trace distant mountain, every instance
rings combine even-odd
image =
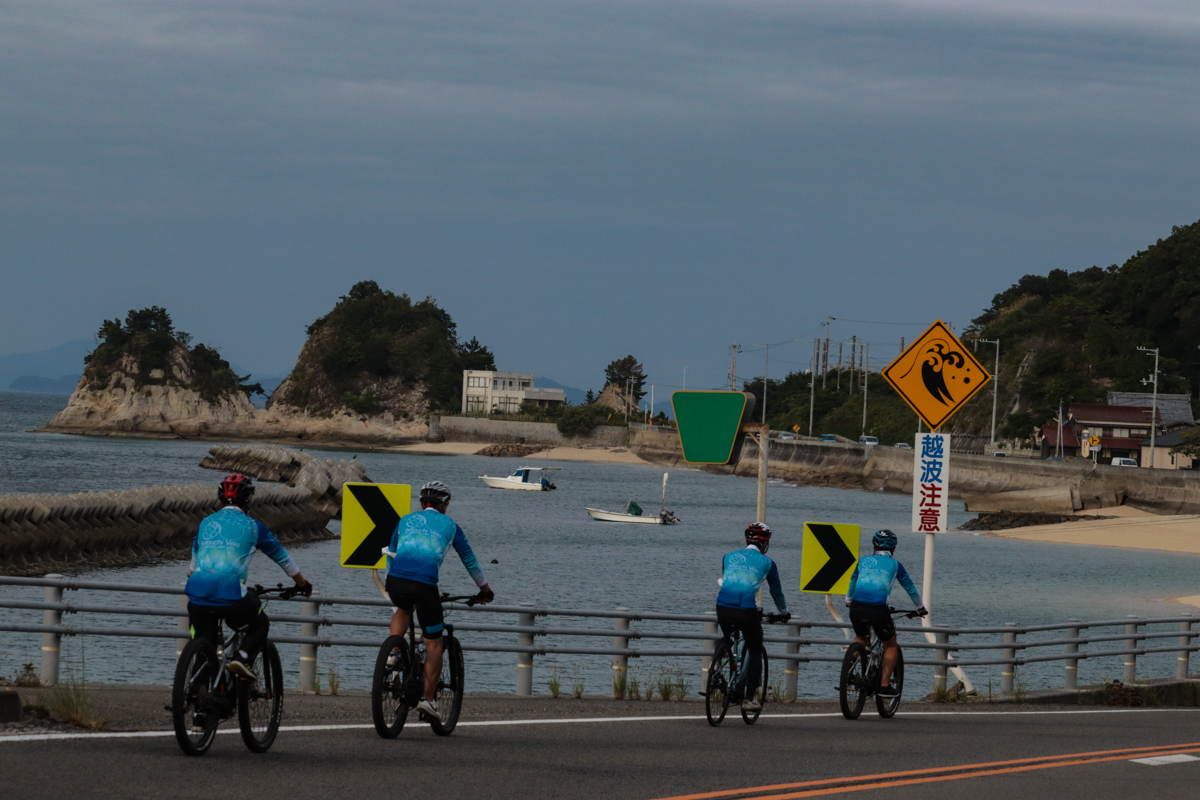
[[[72,385],[68,392],[72,391],[84,369],[84,357],[96,346],[92,339],[76,339],[42,351],[14,354],[0,355],[0,387],[8,387],[17,379],[29,377],[49,379],[54,381],[65,380],[65,376],[71,376]],[[28,389],[14,389],[18,391],[31,391]]]
[[[7,391],[69,395],[73,393],[79,381],[79,375],[69,375],[54,379],[26,375],[18,378],[9,385]]]
[[[563,390],[569,403],[573,405],[579,405],[586,402],[586,391],[559,383],[543,376],[538,376],[534,382],[535,387],[544,388],[559,389]]]

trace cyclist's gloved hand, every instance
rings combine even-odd
[[[927,610],[923,605],[917,609],[917,614],[922,617],[927,616],[929,612]]]
[[[297,593],[309,598],[312,596],[313,587],[310,581],[305,580],[301,583],[297,582]]]
[[[485,584],[478,593],[475,598],[476,602],[483,604],[485,604],[494,600],[495,596],[489,585]]]
[[[784,612],[778,616],[781,623],[786,623],[790,620],[792,616],[790,612]]]

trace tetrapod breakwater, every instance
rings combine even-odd
[[[340,516],[343,485],[347,482],[370,481],[361,463],[353,459],[335,461],[318,459],[308,453],[287,447],[268,445],[250,445],[240,446],[214,445],[200,464],[201,468],[246,474],[256,480],[285,483],[289,486],[308,490],[312,497],[312,502],[332,517]]]

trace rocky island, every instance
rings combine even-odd
[[[426,436],[430,411],[456,407],[463,369],[495,369],[491,351],[474,339],[459,343],[455,322],[430,297],[419,301],[381,289],[373,280],[356,283],[331,311],[311,324],[294,368],[268,399],[265,409],[255,409],[248,397],[263,390],[235,372],[213,347],[192,343],[189,335],[175,329],[168,312],[157,306],[128,313],[126,319],[105,321],[100,328],[97,348],[87,357],[85,371],[66,407],[42,430],[75,434],[367,444],[407,444]]]

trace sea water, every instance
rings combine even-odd
[[[528,603],[563,608],[699,613],[713,609],[723,554],[743,544],[742,530],[755,518],[755,479],[670,469],[666,507],[683,519],[672,527],[591,522],[586,506],[619,511],[631,497],[651,514],[659,508],[663,467],[642,465],[362,452],[306,449],[321,458],[358,458],[372,481],[415,485],[437,478],[455,492],[449,513],[462,525],[502,605]],[[1189,609],[1163,600],[1200,592],[1197,556],[1148,551],[1028,542],[957,532],[937,536],[934,589],[938,623],[956,626],[1057,623],[1072,618],[1092,620],[1176,615]],[[180,440],[135,440],[28,433],[65,405],[65,396],[0,394],[0,493],[115,490],[143,485],[215,482],[218,474],[197,467],[212,443]],[[896,555],[922,587],[924,536],[910,532],[911,497],[887,493],[790,486],[773,480],[768,491],[768,522],[775,532],[769,554],[778,564],[792,613],[804,619],[830,621],[823,596],[799,592],[802,527],[806,520],[861,525],[864,543],[877,528],[891,528],[900,538]],[[84,671],[87,680],[163,684],[171,681],[175,644],[172,640],[69,636],[63,640],[64,670]],[[340,568],[337,541],[290,547],[296,561],[321,594],[378,598],[367,570]],[[566,694],[580,681],[588,695],[609,692],[610,657],[559,655],[535,657],[535,692],[546,692],[548,678],[557,673]],[[469,690],[513,692],[516,679],[516,654],[467,652]],[[187,562],[171,561],[117,569],[91,569],[84,560],[72,574],[117,582],[181,585]],[[322,648],[319,673],[326,679],[331,666],[347,688],[368,688],[375,652],[369,648]],[[549,493],[488,490],[478,476],[508,474],[518,465],[562,467],[549,475],[559,488]],[[40,635],[0,632],[0,676],[12,677],[21,664],[40,660]],[[643,685],[667,672],[679,672],[698,691],[698,658],[648,658],[629,661]],[[64,619],[67,625],[175,630],[173,619],[87,614]],[[829,698],[837,676],[834,664],[801,664],[800,695]],[[174,608],[175,598],[88,592],[67,593],[73,601]],[[1029,689],[1062,684],[1062,663],[1021,667],[1018,678]],[[473,593],[474,585],[452,551],[442,568],[441,588],[455,594]],[[1080,662],[1080,684],[1122,675],[1120,657]],[[1140,675],[1173,676],[1174,653],[1139,658]],[[268,558],[255,558],[249,578],[269,586],[286,578]],[[975,667],[967,671],[979,691],[999,690],[999,667]],[[382,628],[332,627],[320,631],[339,638],[382,639]],[[612,621],[549,617],[538,624],[611,630]],[[456,612],[451,622],[516,623],[515,615]],[[538,643],[607,648],[609,637],[538,638]],[[463,643],[516,644],[516,634],[462,632]],[[645,639],[632,641],[633,647],[699,650],[698,641]],[[335,615],[387,619],[387,609],[343,606],[322,610]],[[41,588],[0,587],[0,598],[41,599]],[[36,623],[42,613],[0,609],[0,619]],[[633,628],[699,630],[699,624],[634,622]],[[929,668],[912,668],[910,681],[923,693],[929,689]],[[297,671],[297,647],[281,647],[287,671]],[[955,502],[950,521],[955,528],[971,517]],[[897,586],[892,604],[907,608],[909,600]],[[837,630],[816,629],[815,638],[838,638]],[[836,647],[805,648],[813,653],[839,654]],[[782,664],[774,662],[772,683],[782,675]],[[276,630],[294,633],[297,626],[279,623]]]

